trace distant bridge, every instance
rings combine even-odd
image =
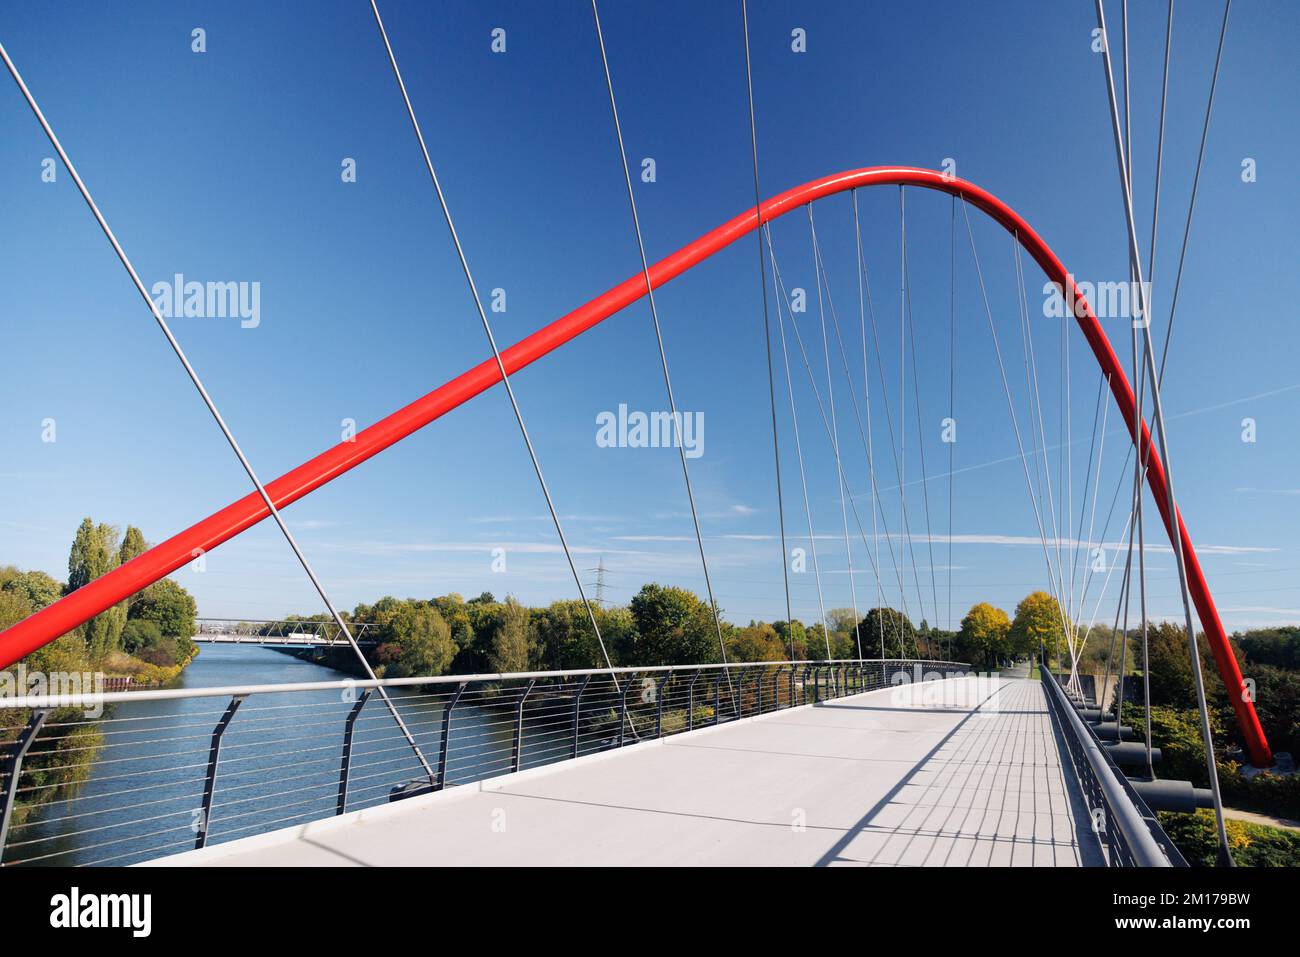
[[[220,644],[249,644],[281,647],[348,646],[347,637],[335,621],[273,620],[258,620],[211,618],[197,618],[197,631],[192,640],[197,643]],[[379,626],[375,623],[363,622],[347,622],[357,643],[362,646],[373,646],[378,643]]]

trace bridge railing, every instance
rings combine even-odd
[[[1093,822],[1093,829],[1102,845],[1110,866],[1167,867],[1187,866],[1184,858],[1162,829],[1155,814],[1150,810],[1090,727],[1082,720],[1073,702],[1054,674],[1045,665],[1040,669],[1046,697],[1066,745]]]
[[[964,663],[901,659],[744,663],[404,678],[0,698],[0,714],[17,713],[20,721],[0,722],[0,775],[0,864],[127,864],[679,733],[894,685],[968,674]],[[392,698],[426,762],[421,762],[384,707],[367,705],[381,686]]]

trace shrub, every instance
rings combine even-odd
[[[142,651],[160,646],[164,640],[161,629],[155,622],[143,619],[131,619],[126,624],[121,637],[122,650],[129,654],[139,656]]]
[[[1236,820],[1226,820],[1225,824],[1230,849],[1235,863],[1240,866],[1265,867],[1300,867],[1300,833]],[[1161,825],[1193,867],[1214,867],[1217,862],[1218,841],[1214,815],[1212,811],[1202,810],[1193,815],[1162,812],[1159,816]]]

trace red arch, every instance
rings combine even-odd
[[[0,667],[7,666],[190,561],[200,551],[206,552],[267,518],[269,513],[258,492],[253,492],[0,634]],[[1113,395],[1133,438],[1134,395],[1123,369],[1092,310],[1057,257],[1032,228],[1007,205],[975,184],[930,170],[905,167],[874,167],[838,173],[798,186],[760,204],[760,218],[764,223],[812,201],[850,189],[882,185],[904,185],[928,188],[962,197],[1009,230],[1055,284],[1072,293],[1083,315],[1077,320],[1102,370],[1109,374]],[[284,508],[501,381],[495,360],[489,359],[357,434],[354,440],[336,445],[265,486],[277,508]],[[1192,597],[1234,709],[1252,763],[1265,767],[1273,758],[1251,702],[1243,695],[1243,681],[1181,514],[1178,519]],[[645,295],[645,278],[639,273],[501,352],[507,374],[517,372]],[[655,289],[756,229],[754,211],[749,209],[650,267],[650,282]],[[1163,462],[1152,448],[1148,483],[1172,543],[1173,526],[1166,496]],[[1143,442],[1150,443],[1146,422],[1142,422]]]

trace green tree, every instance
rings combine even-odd
[[[27,617],[32,613],[33,609],[26,596],[20,591],[16,589],[2,588],[0,592],[0,630],[6,629]]]
[[[962,651],[971,656],[972,661],[987,669],[992,667],[1000,656],[1007,654],[1010,648],[1008,639],[1012,623],[1006,612],[987,603],[978,603],[972,607],[962,621],[958,637]]]
[[[117,566],[118,546],[116,528],[103,524],[95,525],[88,516],[82,522],[75,536],[69,558],[68,592],[74,591],[107,573]],[[90,659],[98,660],[117,648],[126,617],[125,607],[117,605],[92,618],[82,626],[82,632]]]
[[[695,664],[711,663],[718,660],[719,652],[713,616],[707,606],[692,592],[678,587],[647,584],[633,598],[629,605],[636,628],[632,660],[626,663],[644,665]]]
[[[162,645],[165,639],[158,625],[152,621],[138,618],[129,620],[123,629],[121,642],[122,650],[131,655],[137,655],[143,650]]]
[[[131,608],[131,617],[152,622],[157,625],[162,635],[169,638],[190,640],[196,632],[196,621],[197,607],[194,599],[187,590],[171,579],[165,578],[147,587],[138,595]]]
[[[457,649],[451,635],[450,627],[437,609],[428,604],[405,603],[396,613],[384,629],[384,640],[377,650],[386,677],[437,676],[445,672],[455,656]]]
[[[586,607],[580,599],[557,601],[536,613],[534,662],[555,670],[566,670],[599,667],[605,667],[605,660],[595,636]],[[625,609],[621,618],[622,627],[610,628],[619,620],[613,614],[594,609],[606,647],[618,662],[627,664],[634,643],[629,636],[630,625]]]
[[[119,551],[119,564],[124,564],[144,553],[149,547],[140,529],[132,525],[128,525],[122,539]]]
[[[839,646],[848,649],[848,654],[841,656],[848,658],[858,658],[858,636],[862,626],[854,609],[832,609],[825,613],[831,625],[831,646],[832,650]],[[866,635],[862,635],[862,653],[865,658],[871,644]],[[841,658],[840,654],[836,652],[836,658]]]
[[[918,652],[917,632],[910,620],[903,612],[887,607],[871,608],[862,621],[860,627],[865,657],[879,656],[882,636],[884,641],[885,657],[910,657]]]
[[[464,650],[471,647],[476,639],[470,615],[470,608],[461,595],[453,592],[432,600],[430,604],[437,610],[451,629],[451,636],[458,649]]]
[[[519,672],[528,670],[532,630],[529,610],[510,595],[501,608],[500,619],[493,636],[489,658],[491,671],[499,673]]]
[[[1037,654],[1040,646],[1044,648],[1049,659],[1059,659],[1064,645],[1063,617],[1060,607],[1055,598],[1043,591],[1036,591],[1025,597],[1017,606],[1014,619],[1011,625],[1009,655],[1022,657]]]
[[[791,621],[777,621],[772,624],[782,641],[790,660],[807,660],[807,634],[803,623],[797,620]]]
[[[7,578],[0,590],[21,595],[29,604],[32,612],[41,610],[60,598],[63,592],[63,585],[45,572],[37,570],[18,572]]]

